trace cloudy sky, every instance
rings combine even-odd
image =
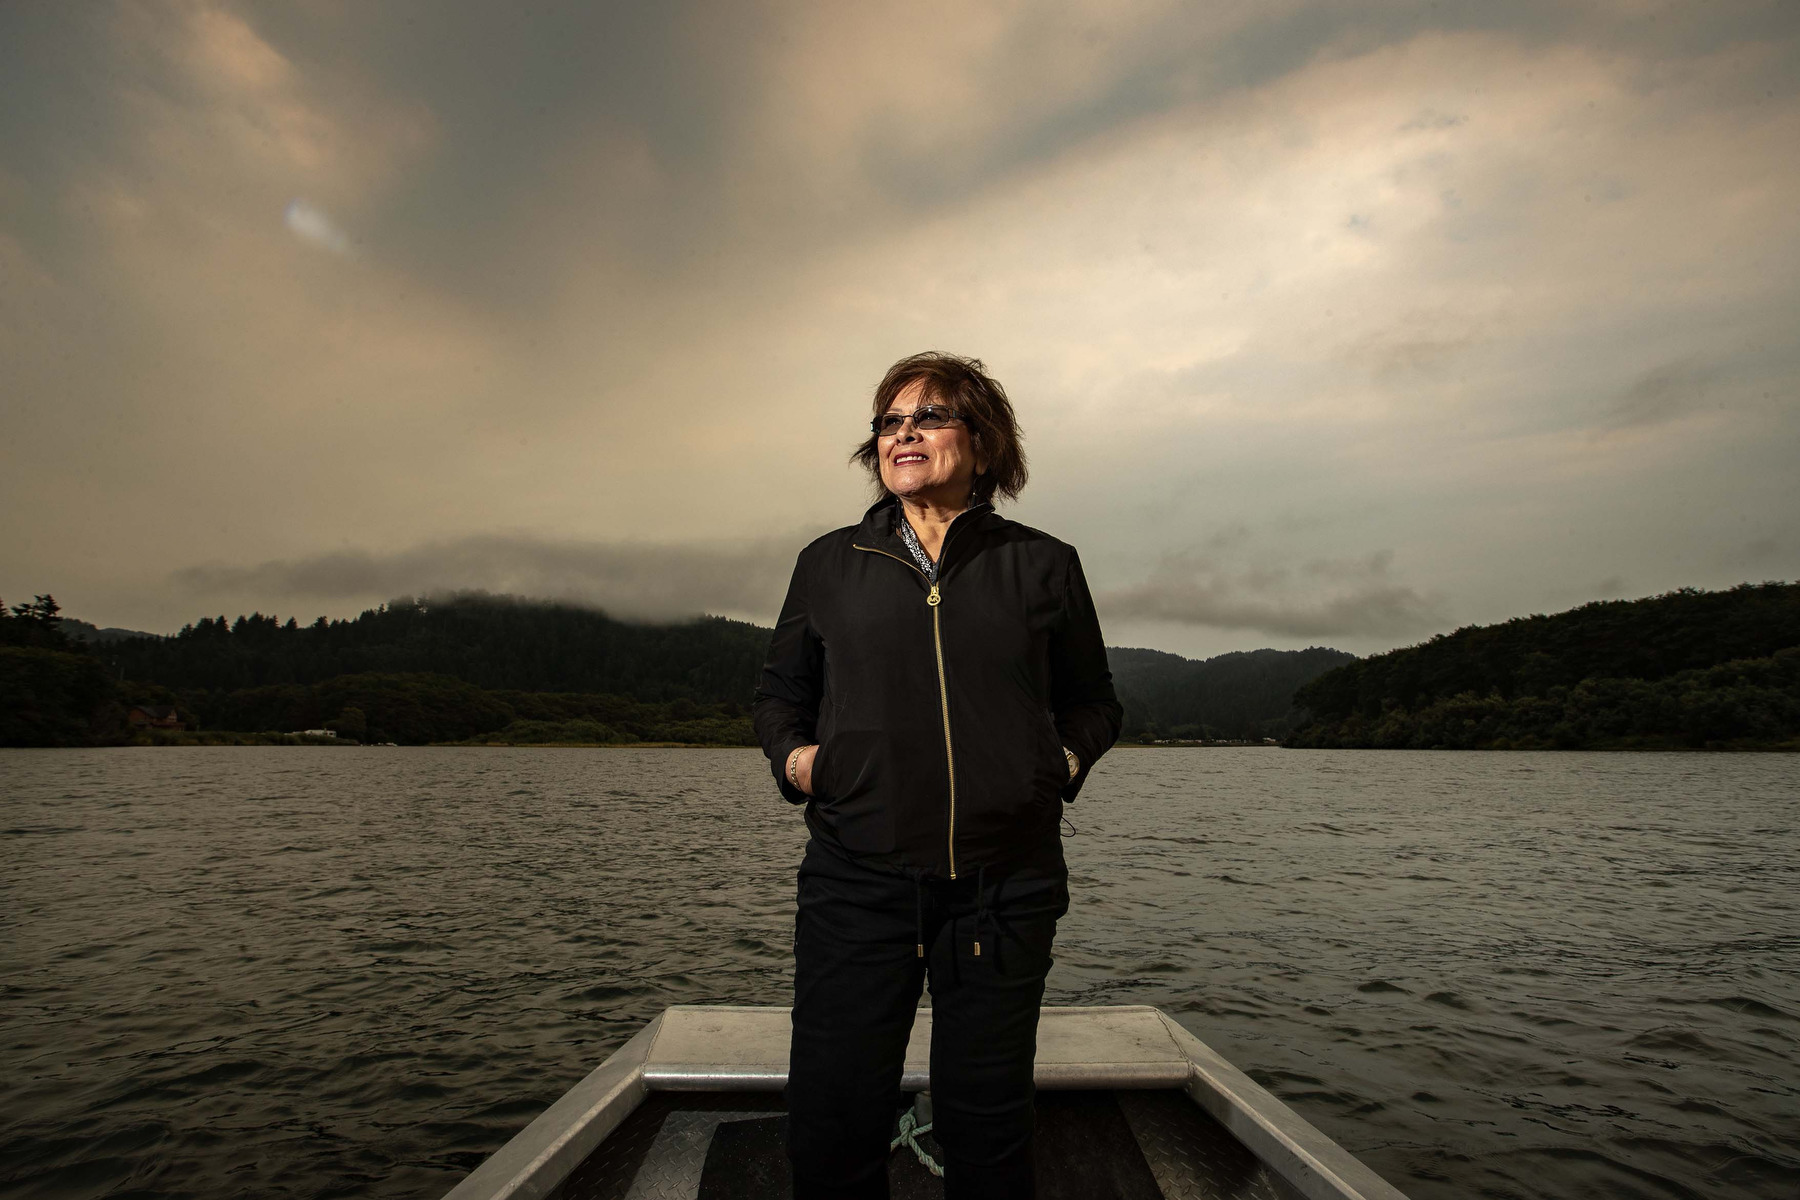
[[[1377,651],[1453,628],[1603,598],[1800,575],[1800,11],[1790,0],[1476,2],[1012,3],[467,4],[271,2],[0,5],[0,598],[52,591],[72,616],[164,632],[206,613],[349,614],[393,596],[468,587],[580,599],[632,616],[711,612],[771,621],[798,545],[861,514],[868,485],[847,465],[873,385],[894,358],[927,347],[979,355],[1012,392],[1028,436],[1033,482],[1009,514],[1080,547],[1110,641],[1200,655],[1264,645]]]

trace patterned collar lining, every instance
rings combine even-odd
[[[896,504],[897,526],[898,532],[920,569],[931,583],[936,583],[938,578],[938,564],[932,561],[925,552],[916,534],[905,515],[903,506]]]

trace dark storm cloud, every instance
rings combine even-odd
[[[1019,399],[1039,471],[1018,515],[1107,557],[1094,588],[1192,653],[1279,636],[1344,638],[1367,650],[1445,620],[1504,618],[1572,579],[1711,586],[1792,570],[1800,233],[1789,201],[1800,181],[1800,7],[1770,2],[1319,0],[1066,0],[866,6],[768,0],[734,5],[148,0],[110,5],[0,4],[0,447],[0,592],[54,591],[98,623],[165,627],[218,604],[347,609],[402,593],[473,587],[569,597],[651,615],[721,609],[770,616],[788,563],[717,539],[851,518],[862,484],[843,464],[861,400],[888,361],[929,344],[978,353]],[[1266,542],[1206,546],[1213,563],[1158,570],[1170,534],[1240,519],[1267,526]],[[1396,546],[1405,580],[1345,558],[1369,546]],[[360,543],[412,550],[326,553],[348,529]],[[1282,515],[1329,515],[1328,527],[1282,527]]]
[[[1720,3],[1703,22],[1679,10],[1627,17],[1603,5],[1407,2],[1352,6],[1295,2],[1216,6],[1047,4],[974,19],[992,36],[956,46],[881,17],[836,19],[843,41],[827,50],[848,65],[907,62],[922,97],[947,74],[979,73],[971,112],[938,114],[917,96],[871,94],[845,103],[845,139],[777,155],[755,153],[774,132],[757,121],[772,116],[789,127],[808,118],[804,110],[783,111],[800,81],[822,70],[817,57],[790,52],[823,17],[803,4],[570,5],[533,8],[409,1],[337,12],[270,2],[240,8],[261,34],[308,73],[326,74],[346,61],[379,71],[385,87],[423,102],[443,128],[442,150],[381,205],[379,233],[412,270],[483,294],[490,302],[535,307],[547,302],[544,249],[523,227],[493,237],[494,213],[530,210],[544,192],[582,186],[613,229],[607,245],[646,272],[700,269],[753,247],[814,246],[966,202],[1026,171],[1173,108],[1264,85],[1318,61],[1401,43],[1425,33],[1497,33],[1537,42],[1602,40],[1681,56],[1707,53],[1724,40],[1772,34],[1783,24],[1767,3]],[[580,174],[579,153],[617,137],[638,148],[665,185],[649,205]],[[1413,122],[1440,129],[1467,118],[1426,109]]]
[[[478,298],[483,304],[534,313],[555,302],[554,252],[569,253],[566,242],[552,250],[533,236],[529,215],[545,196],[575,192],[609,228],[606,246],[647,272],[715,254],[731,230],[719,176],[725,166],[734,104],[751,87],[756,54],[725,52],[754,46],[757,7],[687,3],[522,6],[402,0],[335,11],[276,3],[252,4],[242,10],[259,32],[307,73],[327,74],[348,64],[378,74],[387,91],[410,97],[430,111],[443,133],[439,150],[383,201],[371,224],[389,254],[419,276]],[[675,183],[646,206],[607,187],[608,167],[590,173],[590,156],[606,156],[615,138],[642,149],[649,167]]]
[[[1102,593],[1096,602],[1106,620],[1145,620],[1255,631],[1266,635],[1295,638],[1364,636],[1399,637],[1443,627],[1449,618],[1441,602],[1391,578],[1391,555],[1382,552],[1360,560],[1317,560],[1298,568],[1229,569],[1204,557],[1173,556],[1162,561],[1148,579],[1140,584]]]
[[[1605,413],[1604,424],[1620,428],[1649,425],[1673,419],[1698,406],[1705,398],[1709,388],[1722,374],[1716,366],[1688,359],[1661,364],[1642,374],[1627,387]]]
[[[768,622],[779,609],[795,556],[807,538],[796,536],[718,545],[607,544],[497,535],[469,537],[425,544],[392,553],[349,550],[246,566],[202,565],[174,571],[170,583],[200,603],[367,603],[403,595],[430,596],[472,590],[577,601],[619,616],[640,619],[674,619],[703,614],[750,614]]]

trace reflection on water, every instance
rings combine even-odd
[[[786,1003],[793,877],[804,834],[753,751],[216,749],[0,752],[0,1035],[0,1196],[437,1196],[667,1003]],[[1062,926],[1048,1003],[1157,1003],[1414,1197],[1793,1196],[1800,1192],[1800,861],[1795,761],[1787,756],[1448,754],[1169,749],[1115,751],[1070,814],[1073,910]]]

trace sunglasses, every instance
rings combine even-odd
[[[946,427],[962,418],[955,410],[935,405],[925,405],[909,413],[883,413],[872,420],[871,428],[880,437],[897,435],[907,420],[911,419],[916,430],[934,430]]]

